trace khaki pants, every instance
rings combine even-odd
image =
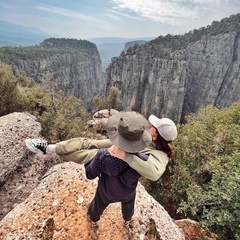
[[[100,148],[108,148],[113,145],[109,139],[99,140],[84,138],[73,138],[73,139],[62,141],[56,144],[56,153],[60,156],[62,160],[75,162],[80,164],[84,164],[90,162],[95,156]]]

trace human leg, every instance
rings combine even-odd
[[[56,152],[59,156],[60,155],[70,154],[83,149],[94,149],[107,148],[111,146],[112,144],[110,140],[108,139],[98,140],[80,137],[78,138],[74,138],[56,143]]]
[[[88,208],[88,214],[91,221],[96,222],[100,220],[100,216],[101,216],[103,212],[106,208],[111,202],[112,201],[108,199],[101,189],[101,186],[98,185],[95,195]]]
[[[109,139],[99,140],[92,139],[86,138],[74,138],[64,141],[62,141],[58,143],[56,143],[56,153],[65,161],[72,161],[80,164],[83,163],[87,163],[91,161],[95,156],[100,148],[106,148],[111,146],[112,144],[110,140]]]
[[[64,141],[60,141],[59,143],[53,144],[48,143],[46,140],[40,139],[26,139],[25,142],[26,145],[31,151],[36,153],[39,150],[43,152],[43,154],[49,153],[50,152],[54,152],[60,156],[64,161],[71,161],[75,162],[79,164],[83,163],[87,163],[93,159],[100,148],[106,148],[111,146],[112,144],[110,140],[108,139],[99,140],[84,138],[74,138]]]
[[[122,202],[121,203],[122,211],[122,215],[125,222],[129,222],[131,219],[134,213],[135,200],[136,194],[136,192],[128,201]]]

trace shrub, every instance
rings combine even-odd
[[[240,161],[240,101],[229,107],[220,110],[213,106],[209,106],[201,109],[198,114],[194,115],[188,117],[188,123],[180,128],[178,138],[175,143],[176,149],[175,156],[176,164],[173,170],[172,181],[172,188],[169,196],[180,206],[178,210],[181,211],[197,220],[205,227],[209,228],[214,231],[223,238],[240,239],[239,221],[240,207],[240,169],[239,165]]]
[[[240,222],[239,218],[240,210],[240,120],[240,101],[227,108],[221,109],[211,106],[204,107],[196,114],[188,116],[187,123],[178,127],[178,136],[174,143],[174,157],[169,164],[165,173],[156,183],[146,183],[147,188],[160,203],[164,205],[169,212],[174,217],[189,217],[200,222],[202,226],[218,234],[221,239],[240,239]],[[172,211],[177,209],[177,213]]]
[[[5,64],[0,63],[0,112],[1,116],[17,111],[26,111],[36,116],[42,127],[42,135],[50,141],[58,141],[81,136],[92,136],[92,133],[86,129],[89,116],[86,110],[83,106],[82,100],[71,95],[66,97],[62,91],[57,92],[54,87],[51,86],[52,82],[49,81],[46,89],[37,84],[32,80],[28,79],[25,75],[14,76],[9,66]]]

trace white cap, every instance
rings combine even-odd
[[[171,119],[167,118],[162,118],[160,119],[153,115],[152,114],[149,118],[149,122],[156,128],[159,133],[166,141],[170,141],[174,140],[177,136],[177,128],[175,124]]]

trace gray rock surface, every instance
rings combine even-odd
[[[184,122],[186,114],[197,112],[202,107],[211,104],[220,107],[228,107],[233,103],[240,100],[240,73],[239,69],[240,61],[240,35],[238,30],[234,31],[227,31],[220,34],[210,33],[205,35],[199,40],[193,43],[186,44],[181,48],[175,48],[174,44],[170,46],[159,43],[142,45],[126,52],[123,51],[120,56],[114,57],[106,70],[106,74],[103,76],[101,60],[97,48],[93,48],[93,54],[83,57],[81,52],[57,54],[47,54],[43,56],[35,56],[30,59],[25,59],[22,57],[15,57],[11,63],[12,68],[16,74],[24,72],[38,83],[40,83],[46,86],[63,90],[67,95],[73,94],[83,100],[86,108],[90,110],[92,100],[97,97],[106,99],[112,85],[119,88],[121,92],[121,109],[130,109],[138,111],[147,117],[151,114],[155,114],[159,117],[168,117],[172,119],[177,123]]]
[[[94,55],[93,53],[90,57],[82,57],[83,54],[76,51],[75,53],[50,54],[41,57],[37,56],[32,59],[15,58],[11,65],[13,70],[15,74],[26,73],[28,77],[32,78],[36,82],[50,89],[50,88],[62,90],[67,96],[71,94],[77,97],[82,99],[87,107],[89,106],[93,98],[101,95],[103,90],[102,69],[101,60],[98,53],[96,48]]]
[[[187,45],[187,47],[181,49],[175,50],[163,46],[149,45],[144,45],[113,59],[106,72],[107,88],[109,90],[111,86],[117,86],[121,91],[122,105],[124,109],[130,108],[138,111],[147,116],[154,114],[160,117],[168,117],[177,122],[183,121],[186,115],[197,112],[199,108],[211,104],[221,107],[229,107],[232,103],[240,100],[240,73],[239,69],[240,61],[240,42],[239,33],[235,32],[229,32],[216,35],[204,35],[201,40]]]
[[[42,177],[48,169],[50,167],[61,161],[57,156],[39,156],[27,151],[24,141],[28,137],[36,138],[40,136],[41,128],[40,123],[37,122],[35,117],[27,113],[14,113],[0,117],[0,220],[14,207],[20,202],[22,202],[40,182]]]

